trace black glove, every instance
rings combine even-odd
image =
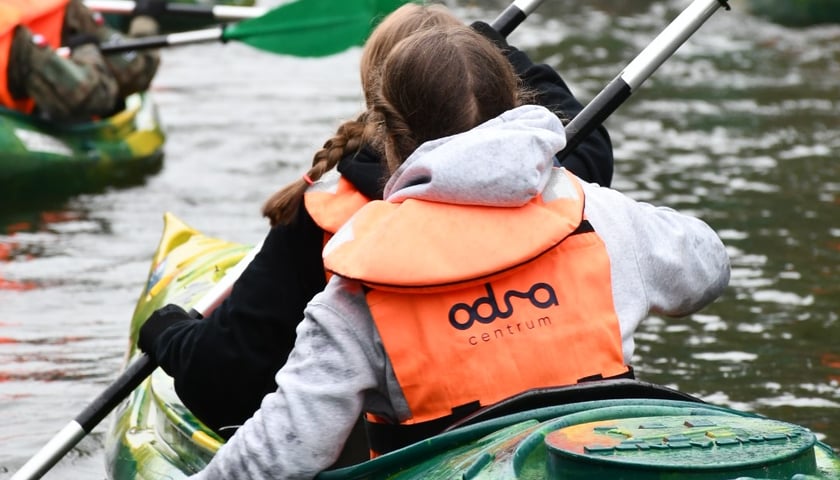
[[[173,324],[192,319],[188,313],[179,306],[174,304],[168,304],[154,312],[141,327],[138,336],[138,345],[141,351],[150,355],[153,350],[154,344],[160,334]]]
[[[480,21],[475,21],[470,25],[473,29],[492,42],[503,52],[511,48],[510,46],[506,40],[507,39],[487,23]]]
[[[136,0],[134,9],[132,12],[133,16],[148,16],[158,20],[167,10],[167,0]]]

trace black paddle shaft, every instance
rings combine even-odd
[[[155,370],[156,366],[150,357],[144,353],[128,365],[116,381],[107,388],[98,396],[74,419],[82,428],[88,434],[124,399]]]
[[[491,24],[492,27],[503,36],[506,37],[520,24],[524,21],[527,16],[523,11],[514,5],[509,5]]]
[[[100,50],[105,54],[120,53],[130,51],[165,47],[169,46],[193,43],[219,41],[224,41],[225,25],[192,31],[132,38],[100,45]]]

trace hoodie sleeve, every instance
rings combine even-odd
[[[726,248],[714,230],[700,219],[680,213],[672,209],[635,201],[617,191],[584,183],[586,216],[606,245],[611,265],[613,296],[625,343],[625,357],[631,359],[633,347],[632,335],[639,323],[651,313],[674,317],[686,316],[699,310],[709,304],[722,294],[729,282],[730,262]]]
[[[286,364],[277,374],[277,390],[265,398],[260,408],[217,453],[205,469],[190,478],[227,480],[246,479],[310,479],[334,463],[368,398],[374,391],[385,392],[385,353],[375,334],[375,327],[364,302],[364,295],[359,284],[335,278],[323,293],[314,298],[306,310],[305,317],[298,329],[295,347]]]
[[[534,64],[527,54],[511,46],[504,50],[505,55],[527,87],[537,92],[537,103],[561,115],[564,123],[573,118],[584,108],[580,101],[574,96],[565,82],[553,68],[545,64]],[[565,159],[562,165],[584,180],[604,186],[610,186],[613,174],[614,164],[613,150],[608,132],[604,126],[599,126],[578,145]]]

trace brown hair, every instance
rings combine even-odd
[[[311,167],[304,176],[313,181],[318,180],[322,175],[336,166],[340,159],[349,154],[360,150],[363,145],[367,144],[378,150],[375,126],[368,121],[371,102],[371,93],[373,89],[383,61],[396,44],[416,31],[438,25],[463,25],[443,4],[421,5],[409,3],[389,14],[376,28],[366,42],[360,64],[361,81],[368,110],[362,113],[355,119],[344,122],[337,130],[334,136],[325,142],[323,146],[314,156]],[[262,214],[270,220],[272,226],[292,223],[296,218],[308,183],[302,176],[275,193],[264,203]]]
[[[398,43],[384,61],[373,103],[374,116],[381,122],[387,165],[392,172],[423,142],[464,132],[517,106],[530,101],[511,65],[499,49],[484,37],[465,25],[433,27],[414,34]]]

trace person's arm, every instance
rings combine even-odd
[[[566,122],[576,116],[584,107],[558,73],[547,64],[534,64],[526,53],[507,43],[506,39],[493,30],[487,23],[475,22],[472,27],[497,45],[503,52],[526,87],[535,92],[537,103],[561,115]],[[584,180],[604,186],[610,186],[613,174],[614,160],[611,141],[606,128],[602,125],[591,133],[567,156],[562,165]]]
[[[277,390],[266,397],[259,409],[216,454],[210,463],[191,479],[222,479],[226,480],[266,478],[300,479],[313,477],[333,464],[364,407],[378,391],[380,399],[385,396],[385,354],[381,344],[376,342],[373,322],[367,309],[361,285],[335,277],[324,292],[315,297],[306,310],[305,318],[298,328],[298,340],[286,364],[277,374]]]
[[[730,272],[730,262],[725,246],[713,228],[699,218],[684,214],[667,207],[657,207],[647,203],[635,201],[617,191],[585,184],[586,203],[585,214],[595,230],[604,240],[610,257],[613,282],[620,290],[615,292],[617,309],[631,301],[644,303],[643,307],[650,312],[675,317],[691,314],[707,305],[720,295],[728,284]]]
[[[652,313],[675,317],[688,315],[709,304],[722,294],[729,281],[730,265],[726,248],[714,230],[702,220],[675,211],[666,207],[655,207],[649,204],[637,202],[614,190],[584,183],[583,187],[586,197],[584,214],[603,241],[609,254],[613,302],[621,330],[624,355],[628,362],[633,358],[635,341],[634,334],[640,323]]]
[[[274,375],[284,363],[294,344],[296,327],[303,317],[304,305],[326,285],[322,259],[323,232],[302,208],[298,221],[294,226],[273,228],[266,238],[261,250],[234,285],[229,297],[204,320],[187,319],[184,314],[175,322],[157,312],[141,327],[140,344],[175,381],[176,392],[187,407],[208,426],[226,437],[234,432],[221,427],[240,425],[256,411],[264,395],[275,390]]]

